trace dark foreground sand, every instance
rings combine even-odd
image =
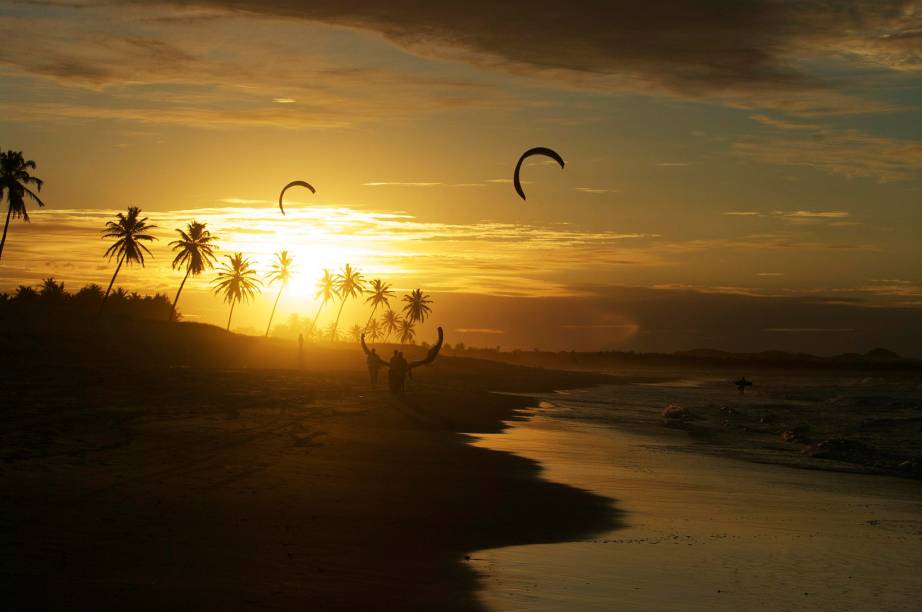
[[[357,354],[354,369],[323,373],[286,370],[238,370],[7,365],[0,379],[0,595],[5,610],[477,609],[476,577],[466,553],[506,545],[569,540],[616,528],[619,521],[607,498],[539,479],[537,463],[513,455],[470,446],[461,432],[495,432],[530,400],[486,392],[490,390],[537,391],[594,384],[601,376],[533,370],[469,360],[442,359],[433,367],[419,372],[410,393],[398,399],[382,391],[370,392]]]

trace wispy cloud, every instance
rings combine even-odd
[[[371,182],[363,183],[362,186],[376,187],[387,186],[410,187],[433,187],[442,185],[442,182],[401,182],[397,181],[395,182]]]
[[[654,165],[661,167],[686,167],[690,165],[690,162],[678,161],[672,162],[659,162]]]
[[[594,194],[616,193],[619,191],[615,189],[604,188],[588,187],[575,187],[574,190],[585,193]]]

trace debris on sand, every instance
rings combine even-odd
[[[786,442],[797,444],[809,444],[813,441],[801,433],[793,430],[784,430],[780,435],[781,439]]]
[[[700,418],[686,408],[679,406],[670,404],[663,409],[661,416],[665,419],[675,421],[685,421],[696,420]]]

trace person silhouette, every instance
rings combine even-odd
[[[386,364],[383,361],[376,352],[376,349],[372,348],[366,358],[366,362],[368,369],[372,388],[376,388],[377,385],[379,369]]]
[[[373,356],[378,358],[378,367],[388,367],[388,382],[389,390],[393,393],[403,393],[407,376],[412,377],[412,370],[417,367],[425,366],[434,362],[440,352],[444,339],[442,327],[438,327],[438,340],[428,351],[424,359],[408,362],[401,351],[395,349],[389,361],[385,362],[378,357],[374,349],[369,349],[365,343],[364,334],[360,336],[360,344],[368,360],[369,364]]]
[[[396,381],[399,375],[400,365],[400,358],[399,351],[394,350],[391,359],[389,360],[388,367],[389,368],[388,375],[389,390],[395,393],[399,391],[399,383]]]

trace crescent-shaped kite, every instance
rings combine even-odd
[[[314,187],[308,183],[304,181],[299,180],[295,180],[287,184],[281,191],[279,197],[279,207],[284,216],[285,212],[283,206],[283,197],[285,193],[290,187],[297,186],[301,186],[309,189],[312,193],[316,193]]]
[[[526,197],[520,181],[520,170],[524,160],[531,156],[538,155],[549,157],[558,163],[563,170],[565,163],[561,156],[555,151],[549,148],[543,147],[536,147],[525,151],[519,159],[515,167],[513,179],[515,190],[522,199],[526,201]]]

